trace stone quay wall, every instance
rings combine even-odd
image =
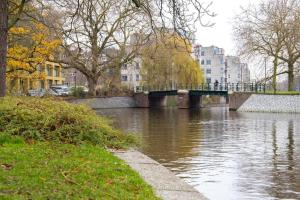
[[[252,94],[237,110],[237,111],[250,112],[264,112],[283,113],[300,113],[300,95],[270,95],[256,94]]]
[[[78,104],[84,104],[92,108],[93,109],[97,109],[116,108],[132,108],[137,107],[135,99],[132,97],[102,97],[97,97],[95,98],[76,99],[67,100],[69,101],[67,102]]]

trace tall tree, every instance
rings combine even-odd
[[[236,17],[236,21],[234,24],[235,35],[240,45],[241,54],[254,57],[268,57],[272,59],[273,63],[273,73],[272,75],[274,92],[276,92],[276,88],[277,76],[283,74],[288,74],[288,89],[293,91],[294,73],[294,65],[299,58],[300,54],[297,48],[299,45],[300,40],[297,27],[299,24],[299,17],[300,11],[299,0],[270,0],[261,3],[257,6],[250,5],[247,9],[243,9],[243,12]],[[279,60],[281,60],[288,65],[287,69],[278,69],[279,65]]]
[[[7,59],[6,57],[7,53],[7,49],[8,43],[7,42],[8,32],[9,28],[13,27],[19,20],[24,9],[26,3],[27,3],[31,0],[1,0],[0,3],[0,97],[1,97],[5,96],[6,92],[6,72]]]
[[[8,0],[1,0],[0,3],[0,97],[1,97],[5,96],[6,92],[6,64],[7,44],[8,24]]]
[[[60,4],[63,11],[63,16],[60,22],[54,23],[55,27],[53,27],[62,38],[64,42],[62,46],[66,55],[60,62],[66,63],[70,67],[75,68],[85,75],[87,79],[90,95],[95,96],[98,82],[106,73],[110,69],[120,69],[123,63],[130,62],[138,53],[140,48],[147,40],[148,36],[151,32],[144,15],[141,10],[131,5],[131,1],[105,0],[82,0],[78,6],[78,0],[66,0]]]
[[[198,86],[204,82],[204,76],[197,61],[191,57],[191,45],[189,41],[185,41],[180,37],[176,34],[164,34],[164,36],[152,41],[150,45],[145,46],[142,52],[142,74],[144,83],[150,87],[173,87],[176,85],[187,86]]]

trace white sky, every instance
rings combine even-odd
[[[225,53],[231,55],[235,55],[236,50],[233,38],[232,27],[232,22],[235,15],[241,11],[240,6],[247,7],[251,1],[251,4],[257,4],[261,0],[211,0],[213,3],[211,9],[213,11],[218,15],[214,18],[210,18],[211,21],[217,23],[212,27],[203,27],[199,26],[196,36],[196,42],[204,46],[209,46],[214,45],[225,49]],[[210,2],[210,0],[206,0],[203,2]]]
[[[196,43],[205,46],[209,46],[213,45],[224,49],[226,55],[237,55],[237,50],[236,45],[234,41],[234,38],[232,29],[234,17],[241,12],[241,7],[246,8],[250,3],[255,5],[262,1],[260,0],[202,0],[208,3],[212,1],[213,3],[211,7],[211,10],[216,13],[217,16],[213,18],[208,19],[216,24],[212,27],[203,27],[199,26],[197,29],[196,38]],[[245,60],[241,61],[248,63],[251,73],[251,79],[256,78],[261,76],[261,67],[258,67],[258,64],[251,61]]]

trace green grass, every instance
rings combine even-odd
[[[125,148],[135,144],[135,140],[110,126],[110,122],[105,118],[97,116],[95,112],[84,106],[73,105],[60,101],[49,99],[6,97],[0,99],[0,199],[86,199],[148,199],[157,199],[151,187],[144,182],[142,178],[125,163],[108,152],[105,148]]]
[[[276,94],[274,95],[300,95],[300,91],[276,91]],[[274,91],[270,90],[268,90],[264,93],[265,92],[259,92],[259,94],[274,94]]]
[[[123,162],[101,148],[89,145],[85,145],[75,146],[76,145],[39,142],[35,144],[19,144],[13,143],[3,144],[0,148],[0,199],[82,199],[150,199],[157,199],[154,194],[150,186],[144,183],[137,173],[132,170]]]

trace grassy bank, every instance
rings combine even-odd
[[[105,150],[106,147],[115,148],[125,148],[134,142],[133,138],[113,129],[105,118],[98,117],[93,111],[83,106],[76,106],[48,99],[20,98],[7,97],[0,100],[0,199],[157,199],[152,190],[139,176],[124,163]]]
[[[276,91],[275,95],[300,95],[300,91]],[[265,94],[274,95],[274,91],[270,90],[268,90],[264,92],[259,92],[259,94]]]

